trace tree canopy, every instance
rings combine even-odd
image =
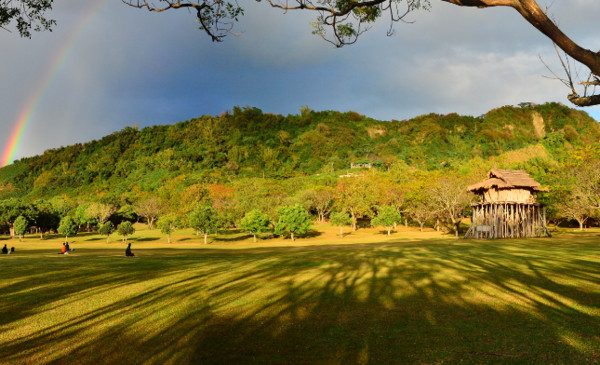
[[[269,229],[270,220],[269,217],[263,214],[258,210],[255,209],[249,212],[243,217],[239,223],[240,228],[244,231],[252,234],[254,242],[256,242],[256,235],[260,233],[265,232]]]
[[[65,236],[65,239],[68,243],[68,237],[76,235],[78,231],[78,226],[74,219],[68,216],[67,216],[62,219],[61,218],[60,224],[58,228],[58,231],[60,234]]]
[[[23,235],[27,232],[28,226],[29,225],[27,220],[24,216],[20,216],[15,220],[14,225],[15,235],[16,233],[19,237],[19,241],[21,241]]]
[[[0,27],[8,31],[13,23],[21,36],[30,38],[32,31],[51,30],[56,23],[55,20],[47,18],[46,12],[52,9],[53,0],[0,0]]]
[[[127,237],[135,233],[135,228],[134,228],[132,223],[128,221],[122,221],[117,227],[117,231],[123,238],[123,242],[127,244]]]
[[[197,206],[193,211],[189,213],[188,218],[189,223],[190,227],[204,235],[204,243],[208,244],[207,237],[210,232],[216,230],[219,224],[218,219],[218,214],[213,208],[210,204],[203,204]]]
[[[295,236],[306,234],[310,229],[312,224],[309,216],[305,209],[298,204],[297,205],[281,207],[278,212],[279,214],[279,219],[274,228],[275,234],[283,236],[290,236],[292,241],[295,241]]]

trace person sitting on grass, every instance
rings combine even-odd
[[[74,249],[71,249],[68,242],[65,243],[66,250],[67,252],[72,251],[74,251]]]
[[[7,247],[6,243],[2,249],[2,254],[8,254],[9,252],[7,248]]]
[[[61,252],[58,254],[68,254],[68,252],[67,248],[66,243],[63,243],[63,246],[61,248]]]
[[[129,243],[126,249],[125,254],[128,257],[135,257],[135,254],[132,252],[130,246],[131,248],[131,243]]]
[[[13,248],[12,246],[9,252],[9,254],[16,252],[15,251],[14,245]]]

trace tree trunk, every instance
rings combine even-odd
[[[581,231],[585,230],[583,228],[584,220],[577,219],[577,220],[579,224],[579,230]]]
[[[419,222],[420,228],[420,232],[423,232],[424,222]]]
[[[257,242],[256,235],[257,234],[253,234],[253,242],[257,243],[255,242]]]
[[[107,235],[107,238],[106,243],[110,243],[109,242],[110,235]]]
[[[292,242],[295,241],[294,234],[295,233],[291,232],[291,238]]]
[[[66,243],[68,243],[68,235],[66,235],[65,238]]]
[[[391,228],[392,227],[387,227],[387,235],[390,236],[391,232],[390,234]]]
[[[171,243],[170,234],[167,235],[168,241],[169,245]]]
[[[343,226],[340,226],[340,237],[343,238]]]
[[[357,219],[354,213],[352,212],[351,211],[352,223],[352,229],[354,233],[357,229]]]
[[[204,244],[207,244],[207,238],[208,234],[206,233],[204,233]]]
[[[19,239],[19,242],[23,241],[22,240],[22,235],[20,234],[18,235]]]
[[[459,221],[455,223],[454,222],[455,228],[455,237],[458,238],[459,236],[460,221]]]
[[[14,228],[11,223],[9,226],[9,229],[11,238],[14,238],[15,234]]]

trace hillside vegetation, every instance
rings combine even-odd
[[[588,114],[555,103],[531,107],[504,107],[493,110],[478,118],[454,114],[444,115],[430,114],[403,121],[378,121],[353,112],[342,113],[330,111],[316,112],[304,109],[300,115],[284,116],[264,113],[256,108],[236,108],[219,116],[205,116],[176,124],[147,127],[140,130],[129,127],[98,140],[49,150],[41,155],[22,159],[0,170],[0,180],[4,186],[3,196],[38,198],[64,194],[71,196],[86,195],[91,192],[113,195],[127,191],[155,191],[170,180],[181,175],[205,182],[226,182],[245,177],[290,178],[345,169],[353,162],[369,161],[384,167],[399,161],[421,169],[434,170],[460,166],[475,158],[485,159],[530,146],[541,144],[558,159],[573,146],[598,143],[600,127]],[[536,115],[541,117],[541,127],[534,125]]]
[[[393,205],[413,222],[440,221],[440,214],[418,219],[408,205],[411,198],[413,207],[425,198],[421,191],[441,177],[455,176],[461,190],[470,182],[482,179],[490,167],[524,169],[545,186],[555,186],[563,195],[572,190],[564,174],[565,166],[595,158],[600,134],[598,123],[586,113],[555,103],[541,105],[507,106],[492,110],[479,117],[430,114],[407,120],[377,121],[354,112],[314,111],[304,107],[300,114],[286,116],[264,113],[255,107],[236,108],[219,116],[206,116],[170,125],[160,125],[141,129],[129,127],[98,140],[49,150],[41,155],[22,159],[0,170],[0,200],[51,206],[60,216],[74,215],[78,207],[95,203],[108,205],[120,215],[115,222],[141,215],[135,207],[141,202],[156,198],[162,210],[158,215],[173,214],[181,216],[193,210],[195,204],[208,204],[225,214],[232,225],[252,209],[258,209],[277,219],[277,208],[294,203],[304,204],[308,211],[322,220],[332,208],[349,212],[354,219],[373,216],[377,205]],[[354,212],[349,207],[334,200],[324,211],[306,202],[309,190],[318,190],[322,187],[340,190],[341,181],[348,172],[361,176],[371,176],[371,181],[362,186],[385,192],[402,184],[401,201],[391,202],[382,197],[370,199],[370,207]],[[350,170],[351,163],[371,163],[371,170]],[[556,217],[575,219],[559,213],[558,205],[553,207]],[[556,199],[548,196],[540,198],[551,205]],[[8,225],[17,217],[13,215],[2,220]],[[395,185],[373,187],[383,181]]]

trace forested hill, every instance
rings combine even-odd
[[[585,113],[554,103],[535,106],[524,103],[521,107],[503,107],[495,109],[480,117],[428,114],[408,120],[377,121],[354,112],[314,111],[303,109],[299,115],[284,116],[264,113],[256,108],[236,108],[219,116],[206,116],[170,125],[161,125],[140,129],[129,127],[98,140],[50,150],[41,155],[20,160],[0,170],[1,198],[26,197],[30,199],[45,198],[58,195],[79,196],[120,196],[129,192],[154,192],[175,178],[205,183],[225,183],[244,177],[266,177],[278,179],[319,174],[348,169],[351,163],[370,162],[383,169],[400,160],[418,169],[429,170],[459,167],[476,158],[486,159],[503,153],[533,145],[541,145],[556,158],[573,146],[598,143],[600,128],[595,120]]]

